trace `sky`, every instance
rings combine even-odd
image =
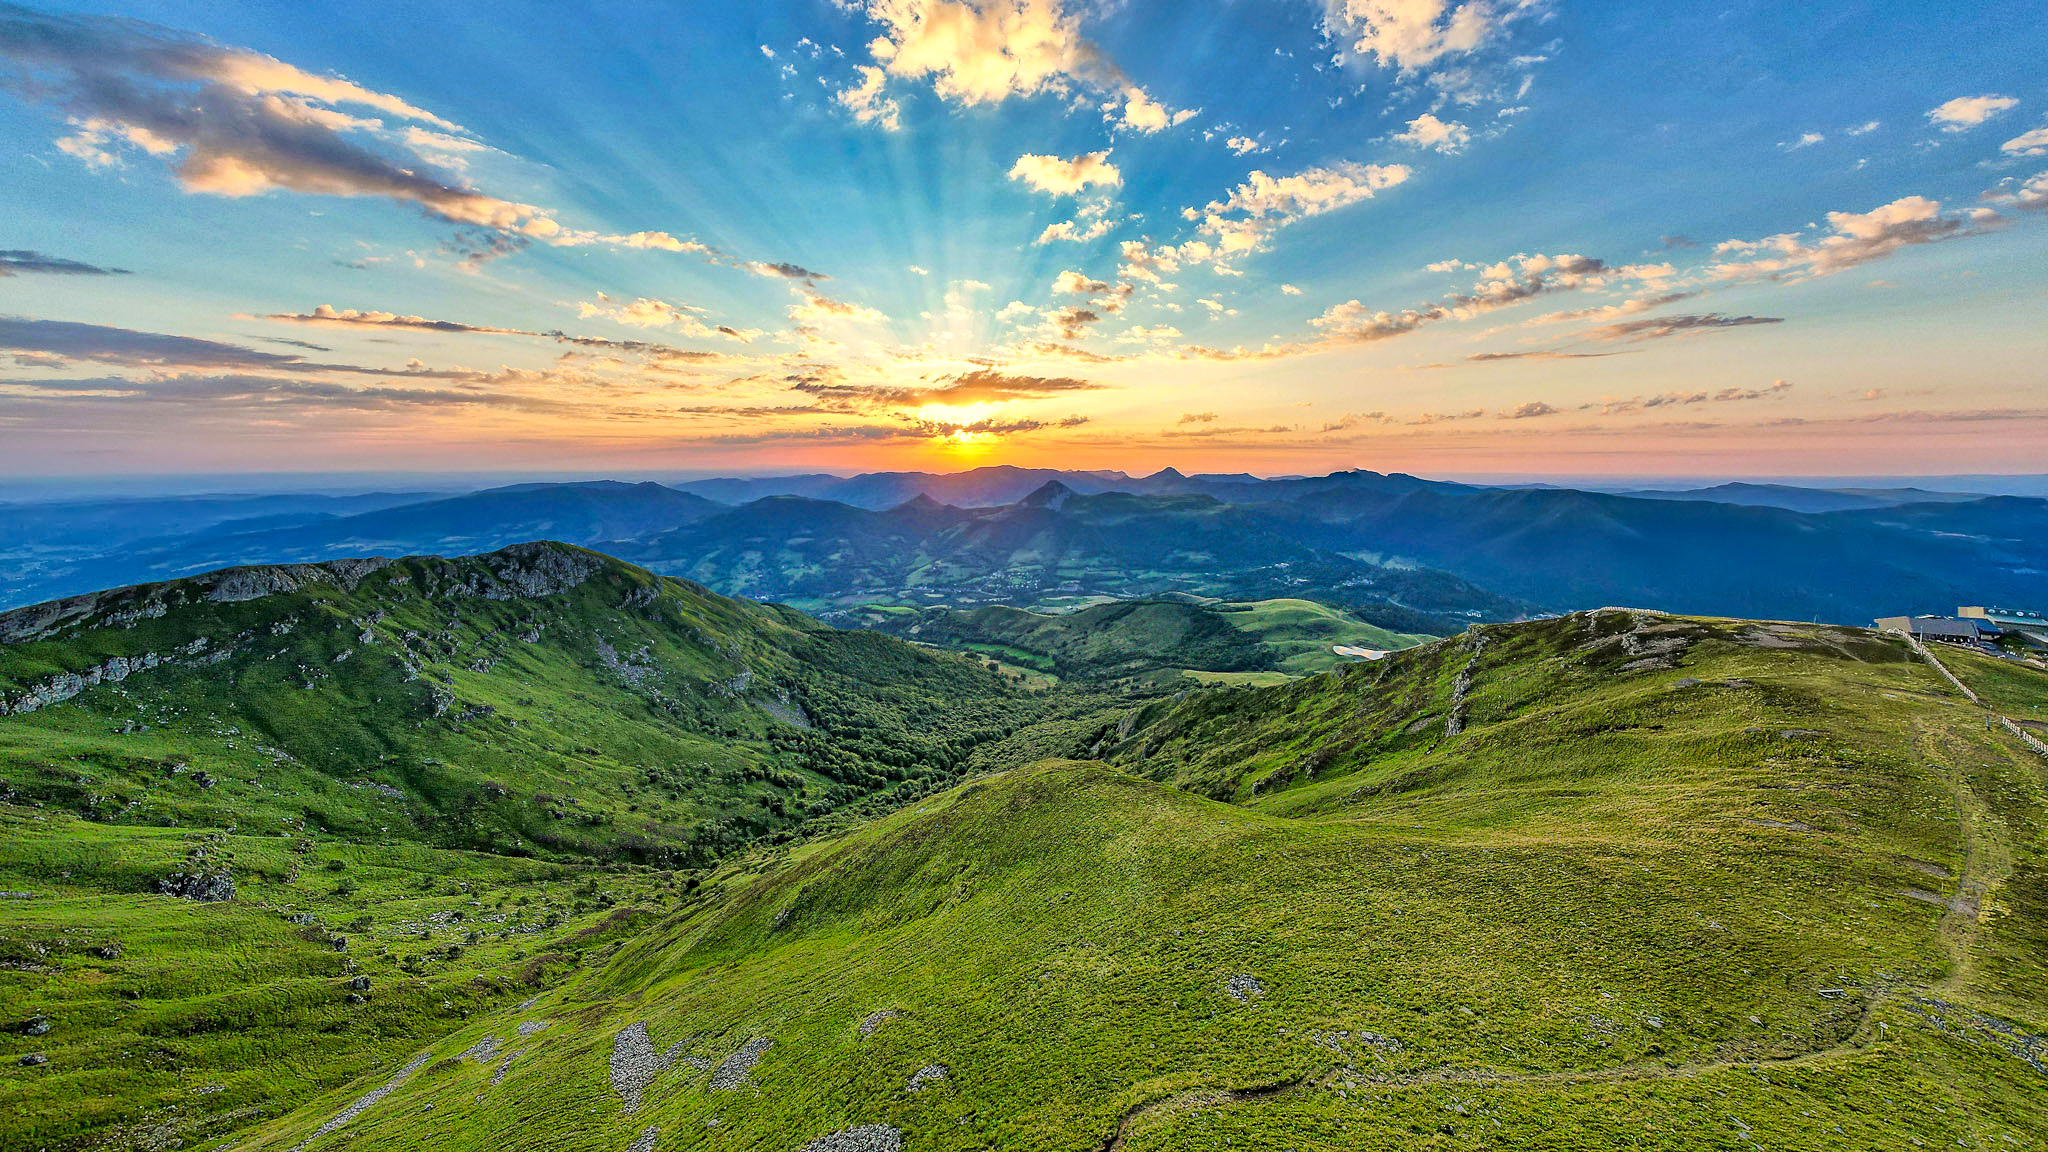
[[[1432,474],[1833,476],[2048,471],[2048,30],[2037,2],[1646,5],[1576,0],[758,0],[748,3],[498,0],[486,9],[431,0],[161,0],[0,9],[0,477],[303,471],[835,471],[1017,465],[1276,474],[1358,467]]]

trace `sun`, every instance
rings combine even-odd
[[[998,412],[1000,405],[985,402],[962,405],[928,404],[916,410],[917,419],[933,424],[960,427],[971,426],[987,420]]]

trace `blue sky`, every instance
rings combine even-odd
[[[2035,4],[1645,6],[1562,0],[1350,0],[1189,4],[1039,0],[813,0],[745,5],[535,3],[323,5],[211,2],[0,9],[0,468],[12,473],[400,467],[583,469],[958,466],[1001,461],[1296,471],[1345,465],[1443,472],[1839,473],[2037,470],[2048,449],[2048,35]]]

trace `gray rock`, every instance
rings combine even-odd
[[[1231,975],[1226,982],[1225,992],[1240,1003],[1248,1003],[1265,995],[1265,990],[1258,980],[1250,975]]]
[[[52,1030],[53,1024],[50,1017],[39,1015],[29,1019],[21,1028],[22,1033],[31,1036],[40,1036],[48,1034]]]
[[[903,1146],[901,1130],[881,1124],[868,1124],[835,1132],[805,1144],[799,1152],[900,1152]]]
[[[22,1066],[40,1066],[47,1063],[47,1057],[40,1053],[32,1053],[20,1057],[18,1063]]]
[[[883,1024],[889,1020],[900,1017],[902,1013],[895,1009],[889,1008],[872,1012],[862,1020],[858,1026],[858,1032],[863,1037],[871,1036]]]
[[[948,1069],[943,1065],[934,1063],[919,1068],[912,1076],[906,1088],[907,1092],[919,1092],[932,1083],[946,1081],[949,1077]]]
[[[231,872],[227,868],[198,870],[190,873],[179,872],[158,881],[157,890],[159,894],[200,902],[220,902],[230,900],[235,896],[235,886]]]
[[[659,1132],[659,1126],[649,1126],[627,1147],[627,1152],[654,1152]]]
[[[728,1091],[736,1089],[746,1083],[754,1067],[772,1045],[772,1039],[756,1038],[748,1042],[720,1063],[710,1079],[709,1088],[715,1091]]]
[[[610,1084],[622,1099],[622,1111],[627,1114],[635,1112],[642,1102],[645,1090],[660,1073],[669,1067],[670,1059],[654,1047],[644,1022],[636,1022],[616,1035],[609,1063]]]

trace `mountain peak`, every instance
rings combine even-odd
[[[1058,511],[1077,493],[1059,480],[1050,480],[1019,501],[1020,506],[1037,507]]]
[[[947,506],[924,492],[918,492],[915,496],[896,506],[892,511],[905,511],[928,512],[937,511]]]

